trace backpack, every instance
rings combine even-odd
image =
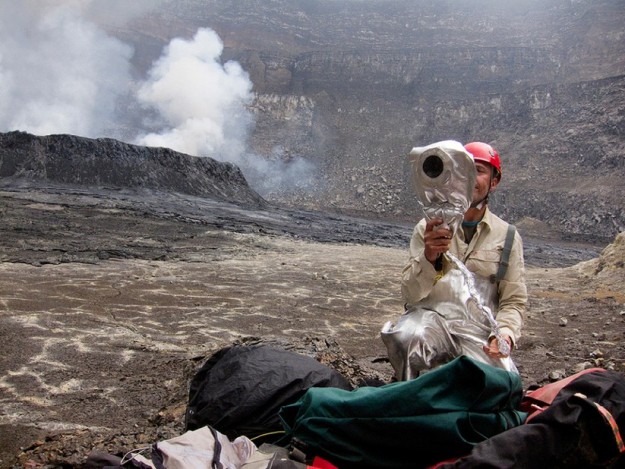
[[[85,466],[89,469],[120,469],[124,468],[147,469],[338,469],[327,461],[317,457],[310,464],[296,459],[293,453],[286,448],[268,444],[263,444],[259,447],[246,437],[241,435],[231,442],[225,435],[208,426],[196,430],[188,431],[181,435],[170,439],[158,442],[150,446],[129,452],[122,457],[95,451],[89,454]]]
[[[195,430],[186,432],[176,437],[158,442],[146,447],[131,451],[120,457],[95,451],[89,454],[85,467],[91,469],[119,469],[126,468],[149,469],[238,469],[248,460],[255,455],[257,448],[253,442],[244,436],[239,437],[232,441],[213,428],[206,426]]]
[[[232,346],[224,348],[213,354],[193,377],[190,384],[185,426],[187,430],[193,430],[209,425],[231,438],[244,435],[255,440],[260,435],[283,432],[278,413],[281,407],[296,401],[311,387],[333,387],[349,390],[352,386],[340,373],[322,364],[310,357],[293,352],[264,345],[256,346]]]
[[[519,467],[538,468],[577,468],[582,469],[603,467],[614,468],[625,467],[625,446],[621,437],[625,429],[625,377],[619,373],[598,368],[593,368],[528,392],[523,399],[520,407],[531,413],[525,424],[506,431],[476,445],[470,454],[455,461],[436,465],[436,469],[503,468]]]
[[[280,416],[291,443],[308,456],[319,455],[342,469],[391,468],[420,468],[450,457],[458,457],[468,453],[475,444],[523,422],[527,414],[517,410],[522,396],[520,375],[476,361],[466,356],[461,356],[412,380],[392,383],[379,387],[365,387],[350,391],[327,388],[312,388],[298,401],[281,409]]]

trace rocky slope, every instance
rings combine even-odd
[[[209,158],[194,157],[163,148],[151,148],[127,144],[113,139],[91,139],[68,135],[54,135],[39,137],[23,132],[11,132],[0,135],[0,178],[21,179],[46,183],[54,182],[93,187],[154,189],[167,192],[175,192],[227,202],[252,205],[258,207],[266,202],[249,187],[239,168],[232,164],[219,162]]]
[[[504,179],[493,206],[515,223],[528,216],[545,222],[565,236],[583,236],[607,242],[625,228],[625,214],[622,210],[625,137],[625,44],[622,27],[625,16],[622,0],[526,0],[504,5],[497,1],[440,2],[395,0],[238,1],[207,1],[167,1],[152,16],[115,33],[136,45],[136,67],[145,68],[157,57],[165,38],[180,34],[190,36],[198,26],[216,29],[225,44],[223,60],[234,59],[241,63],[252,79],[257,97],[253,106],[257,123],[249,145],[261,155],[302,156],[315,164],[317,186],[299,193],[274,191],[265,196],[297,205],[367,211],[384,216],[418,217],[418,210],[406,176],[405,159],[411,147],[445,139],[493,141],[504,160]]]

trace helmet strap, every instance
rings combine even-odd
[[[476,202],[472,202],[470,206],[472,208],[478,209],[479,210],[488,204],[488,199],[491,192],[491,188],[493,178],[493,174],[496,170],[497,169],[493,167],[493,171],[491,173],[489,180],[489,188],[487,193],[485,197],[480,200]]]
[[[488,198],[490,193],[490,189],[489,192],[484,198],[483,197],[480,201],[474,202],[471,204],[471,208],[474,208],[479,210],[488,204]]]

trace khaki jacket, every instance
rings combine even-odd
[[[470,271],[474,273],[477,283],[486,283],[491,276],[497,273],[507,231],[508,224],[487,209],[484,216],[480,222],[470,243],[465,243],[463,229],[458,230],[451,241],[450,252],[463,262]],[[509,335],[515,345],[520,336],[528,300],[526,286],[522,239],[517,231],[515,236],[509,260],[509,266],[504,277],[497,285],[497,297],[494,303],[489,302],[502,334]],[[402,273],[401,291],[405,302],[409,305],[414,305],[429,295],[435,287],[436,272],[432,264],[425,258],[423,237],[426,223],[424,218],[415,226],[410,245],[410,258]],[[455,267],[444,257],[443,274]]]

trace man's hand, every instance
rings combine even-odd
[[[485,353],[494,358],[505,358],[509,356],[502,354],[499,350],[498,342],[496,337],[491,337],[489,340],[488,345],[484,345],[483,349]],[[507,342],[509,346],[509,350],[512,350],[512,342],[509,336],[503,334],[502,338]]]
[[[434,229],[437,226],[442,224],[443,220],[439,218],[434,218],[427,221],[424,234],[424,254],[427,260],[434,265],[436,260],[439,255],[444,253],[449,250],[452,234],[451,230],[442,227]]]

